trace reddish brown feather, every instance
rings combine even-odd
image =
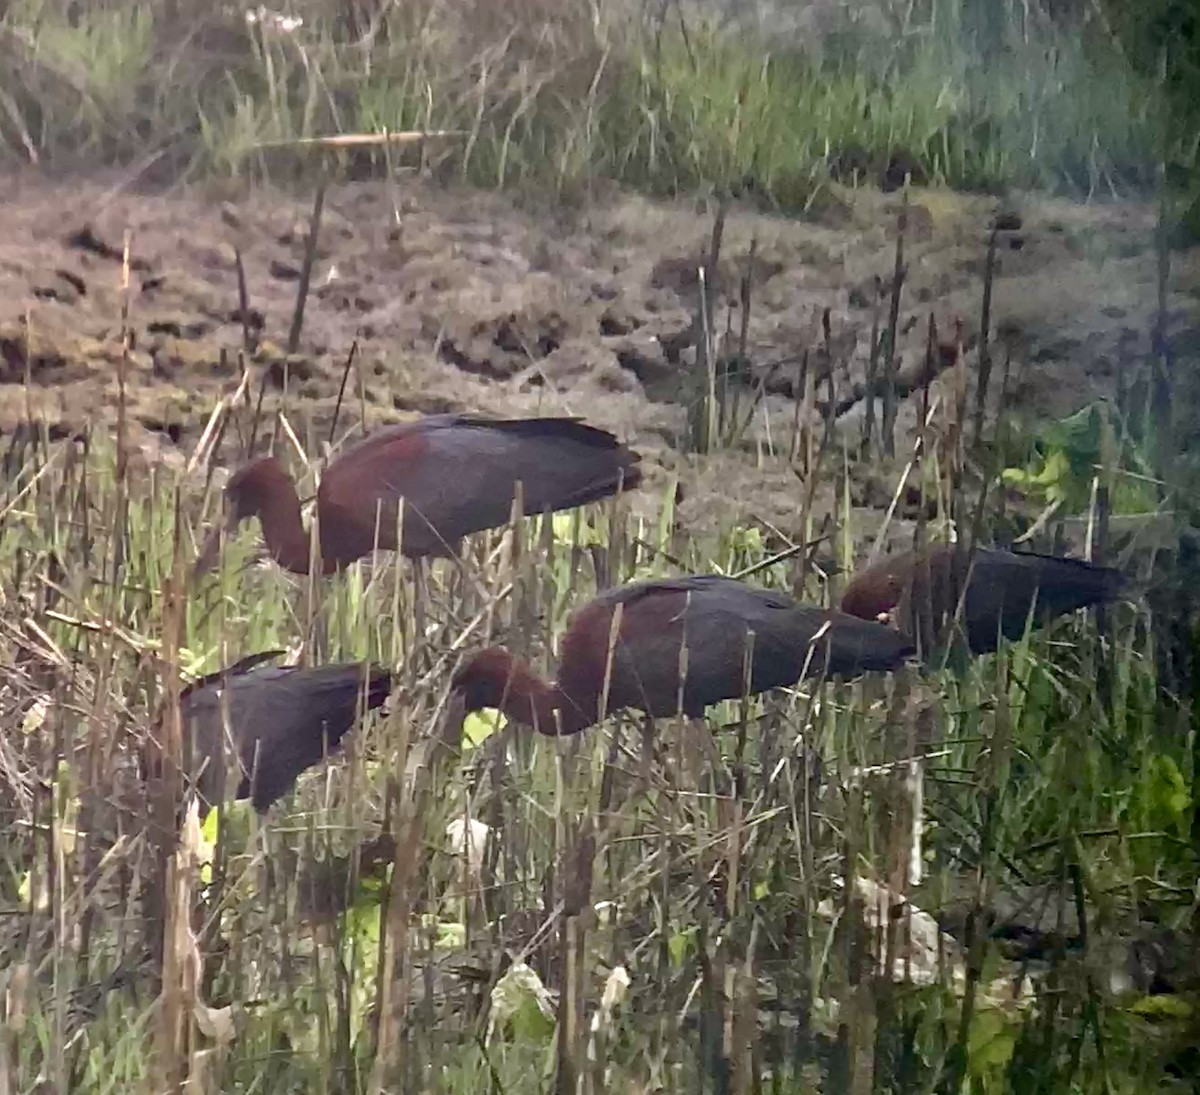
[[[955,545],[943,545],[892,555],[853,576],[841,599],[841,610],[864,619],[877,619],[884,614],[895,614],[895,624],[909,636],[920,636],[922,648],[930,652],[945,639],[944,631],[954,620],[962,599],[962,619],[970,652],[981,654],[996,649],[999,634],[1014,640],[1023,633],[1032,606],[1035,625],[1075,610],[1115,599],[1126,585],[1121,572],[1070,558],[981,547],[956,559]]]
[[[324,471],[317,496],[322,572],[337,570],[377,549],[396,550],[413,557],[453,554],[463,536],[508,523],[517,480],[523,484],[526,514],[573,508],[637,486],[642,481],[636,453],[619,443],[613,435],[572,418],[493,420],[463,415],[442,415],[380,430],[346,450]],[[294,485],[278,460],[270,457],[251,462],[232,477],[226,491],[232,524],[255,515],[260,518],[271,554],[281,566],[298,573],[308,573],[310,549]],[[206,570],[215,556],[215,535],[203,549],[197,571]],[[403,512],[403,543],[396,535]]]
[[[549,684],[501,647],[481,651],[455,674],[453,685],[468,710],[497,706],[513,719],[545,733],[574,733],[625,707],[634,708],[659,718],[681,710],[689,716],[700,716],[708,705],[743,694],[748,636],[754,634],[750,695],[823,673],[851,675],[898,668],[914,648],[893,630],[842,613],[800,606],[776,591],[760,589],[718,575],[633,583],[604,592],[573,615],[564,634],[557,681]],[[619,605],[623,616],[610,662],[611,622]],[[681,698],[681,655],[686,640],[687,660]],[[600,709],[607,679],[607,705]]]

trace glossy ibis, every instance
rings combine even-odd
[[[935,649],[943,627],[954,618],[965,582],[966,594],[961,617],[970,653],[981,654],[996,650],[999,633],[1012,641],[1023,636],[1032,605],[1035,625],[1084,607],[1115,600],[1125,586],[1122,572],[1066,557],[977,547],[972,554],[963,553],[956,567],[954,545],[937,545],[921,551],[897,553],[854,575],[841,598],[841,610],[869,621],[888,617],[905,635],[922,638],[922,649]],[[931,643],[924,641],[925,628],[932,627]]]
[[[641,482],[640,457],[609,433],[575,418],[496,419],[448,413],[382,429],[353,445],[330,463],[322,475],[316,497],[321,570],[328,575],[371,553],[375,546],[413,557],[453,555],[462,536],[508,523],[518,480],[523,486],[526,515],[577,507],[637,486]],[[226,485],[227,532],[249,517],[259,516],[270,555],[282,566],[297,574],[310,572],[310,538],[302,523],[300,501],[292,480],[278,459],[268,455],[239,468]],[[211,534],[197,562],[196,573],[209,569],[216,555],[221,528]],[[396,543],[401,498],[404,502],[402,543]]]
[[[707,705],[744,695],[747,632],[754,632],[749,692],[754,694],[795,683],[804,675],[857,675],[865,671],[896,670],[914,650],[906,638],[890,628],[838,612],[799,605],[784,594],[713,574],[633,583],[605,591],[572,615],[562,641],[562,654],[556,681],[550,684],[501,646],[484,649],[456,671],[452,691],[462,713],[496,706],[511,719],[547,735],[575,734],[621,708],[635,708],[654,718],[681,712],[691,718],[701,717]],[[623,608],[612,661],[606,711],[600,711],[613,619],[618,604]],[[687,646],[686,680],[680,697],[680,658],[686,632]]]
[[[280,652],[250,655],[234,665],[194,681],[181,691],[180,710],[186,749],[189,742],[203,811],[221,801],[224,754],[221,748],[226,723],[223,709],[227,710],[232,749],[237,765],[235,799],[249,798],[260,813],[291,790],[299,775],[335,750],[356,721],[365,686],[365,711],[379,707],[390,693],[391,675],[383,669],[358,663],[329,665],[312,668],[260,665]],[[149,743],[143,756],[143,775],[157,771],[157,748]]]

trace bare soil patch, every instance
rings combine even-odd
[[[284,354],[306,239],[309,204],[274,191],[135,193],[103,178],[57,182],[27,175],[9,179],[0,213],[0,431],[9,432],[34,415],[60,437],[115,412],[122,309],[121,255],[125,230],[132,231],[132,356],[128,395],[134,439],[149,458],[176,459],[197,436],[216,399],[239,383],[238,352],[249,338],[251,366],[267,373],[267,408],[283,405],[296,422],[325,434],[352,341],[360,352],[345,424],[365,411],[371,427],[417,414],[462,409],[504,414],[571,413],[614,430],[645,453],[653,481],[678,473],[684,492],[679,518],[693,528],[749,517],[795,535],[801,482],[785,460],[795,420],[794,382],[802,354],[823,355],[822,315],[828,309],[833,352],[827,364],[847,439],[857,437],[864,405],[853,394],[864,382],[877,279],[891,280],[899,195],[848,191],[814,222],[738,208],[730,210],[717,278],[720,328],[740,329],[739,284],[749,266],[752,285],[747,347],[751,374],[769,389],[740,448],[700,458],[680,453],[682,379],[694,360],[691,331],[699,261],[708,244],[712,218],[698,204],[609,193],[582,210],[537,208],[496,193],[441,188],[420,180],[344,185],[329,190],[299,354]],[[1039,417],[1061,415],[1115,388],[1117,373],[1144,358],[1157,302],[1153,208],[1130,205],[1091,205],[1009,196],[1024,225],[1005,239],[993,308],[998,358],[1012,352],[1011,410]],[[918,190],[907,236],[901,375],[919,380],[929,314],[947,334],[960,316],[969,348],[977,342],[987,226],[996,199]],[[1168,307],[1173,329],[1197,330],[1197,249],[1178,256]],[[888,494],[872,482],[888,468],[856,471],[856,494],[866,521]],[[899,410],[899,451],[908,453],[923,390],[917,382]],[[243,255],[250,307],[239,309],[234,247]],[[818,495],[817,510],[836,504],[831,489]],[[653,488],[637,504],[653,508]]]

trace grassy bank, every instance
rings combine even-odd
[[[481,186],[530,185],[572,195],[604,178],[657,192],[738,190],[795,212],[811,206],[828,178],[880,182],[889,164],[957,188],[1049,187],[1107,196],[1149,183],[1156,150],[1154,88],[1131,73],[1099,20],[1056,22],[1035,6],[1000,1],[983,29],[957,0],[882,6],[875,21],[846,18],[821,35],[804,31],[756,37],[719,28],[706,9],[565,3],[476,4],[330,5],[301,0],[287,10],[298,24],[248,16],[236,7],[202,12],[167,0],[72,5],[62,0],[21,0],[0,17],[0,37],[9,70],[0,117],[0,151],[12,162],[62,166],[117,164],[160,177],[262,175],[282,181],[313,163],[261,145],[323,135],[420,129],[461,131],[460,139],[428,143],[420,158]],[[382,169],[362,159],[353,170]]]

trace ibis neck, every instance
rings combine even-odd
[[[536,675],[530,667],[522,663],[515,663],[514,670],[507,692],[500,706],[501,711],[510,719],[547,736],[571,735],[585,728],[589,723],[575,703],[565,695],[557,684],[551,684]]]
[[[309,536],[301,517],[299,497],[290,481],[285,488],[279,489],[263,507],[259,514],[264,536],[270,555],[279,565],[296,574],[307,575],[310,570],[310,549]]]

